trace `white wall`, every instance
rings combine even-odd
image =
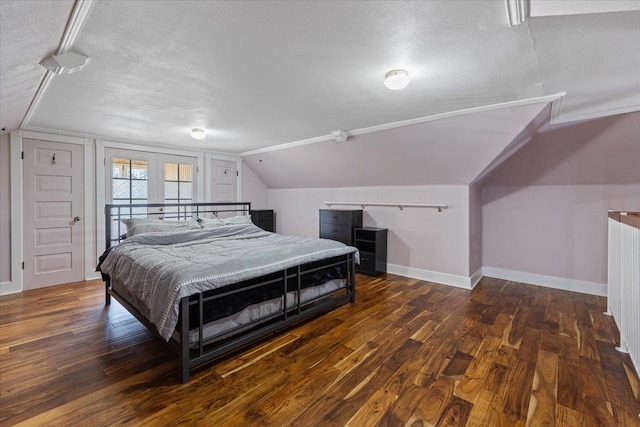
[[[11,248],[10,227],[11,223],[10,212],[11,207],[10,196],[10,149],[9,134],[0,135],[0,283],[11,281]]]
[[[327,209],[324,201],[442,203],[447,203],[450,207],[439,214],[435,209],[407,208],[401,211],[392,207],[366,207],[363,220],[365,226],[389,228],[388,241],[388,261],[392,272],[394,265],[413,276],[430,277],[429,272],[443,275],[439,281],[446,283],[447,275],[451,275],[452,284],[459,284],[456,280],[469,278],[469,200],[468,187],[463,185],[438,186],[361,187],[345,188],[269,189],[269,207],[277,212],[277,229],[279,233],[302,236],[319,237],[319,209]],[[336,206],[337,209],[358,209],[359,207]]]

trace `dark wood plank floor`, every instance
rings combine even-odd
[[[281,334],[237,354],[195,371],[187,385],[179,383],[175,357],[116,302],[105,308],[102,282],[97,281],[76,283],[0,297],[0,425],[159,425],[388,426],[640,426],[640,384],[628,356],[616,352],[617,331],[611,318],[603,315],[607,301],[603,298],[486,278],[472,292],[391,275],[380,278],[358,277],[358,301]]]

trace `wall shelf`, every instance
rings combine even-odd
[[[437,209],[439,213],[444,209],[448,208],[448,204],[418,204],[414,203],[388,202],[383,203],[375,202],[322,202],[329,207],[336,206],[360,206],[364,210],[366,207],[371,206],[396,207],[403,211],[405,207],[406,208],[430,208]]]

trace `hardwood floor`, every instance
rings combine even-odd
[[[358,301],[280,334],[256,346],[195,371],[188,384],[179,383],[176,358],[116,302],[105,308],[102,281],[82,282],[0,297],[0,425],[187,425],[405,426],[615,426],[640,426],[640,384],[629,357],[614,350],[618,334],[612,319],[604,315],[606,299],[488,278],[484,278],[473,292],[392,275],[377,278],[357,276]]]

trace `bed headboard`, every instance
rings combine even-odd
[[[118,243],[123,240],[124,226],[120,220],[131,218],[152,218],[170,221],[177,221],[192,220],[198,218],[221,218],[233,216],[250,214],[250,202],[220,202],[216,203],[189,203],[185,204],[167,203],[143,204],[105,204],[105,239],[106,249],[110,248],[114,242]]]

